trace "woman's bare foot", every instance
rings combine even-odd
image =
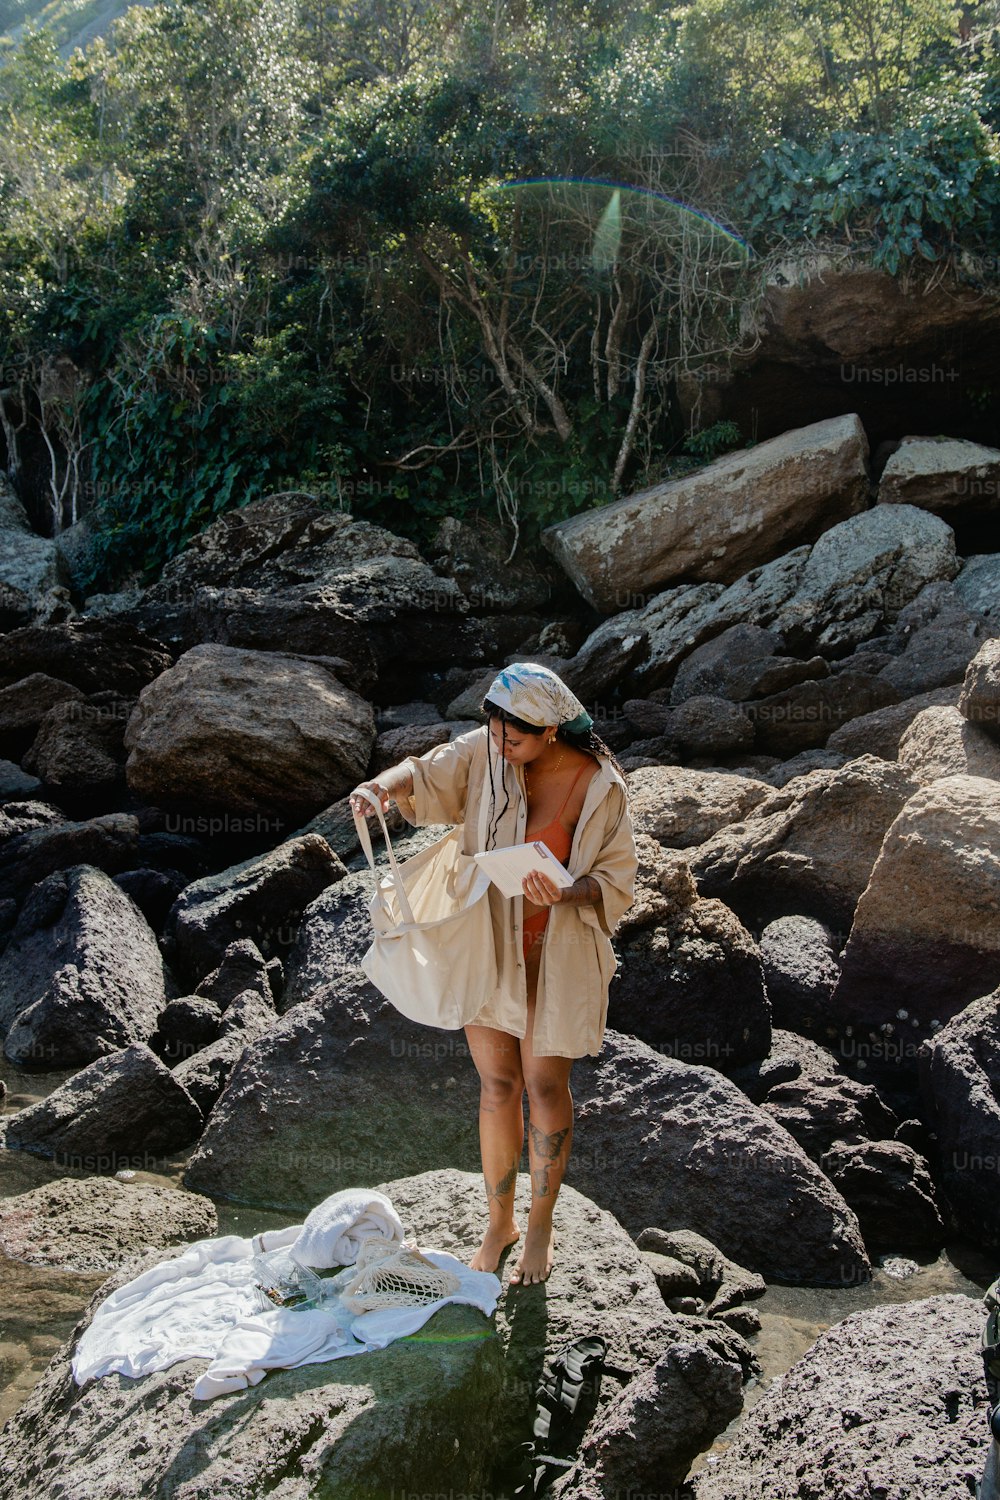
[[[515,1222],[505,1226],[489,1226],[479,1248],[469,1264],[472,1270],[480,1271],[495,1272],[504,1249],[516,1242],[520,1237],[520,1230]]]
[[[523,1249],[510,1276],[510,1284],[515,1285],[538,1283],[547,1279],[552,1270],[556,1237],[554,1230],[549,1226],[534,1227],[529,1223]]]

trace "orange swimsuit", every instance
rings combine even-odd
[[[525,842],[543,841],[555,857],[565,864],[569,856],[573,835],[559,821],[580,776],[587,767],[585,763],[578,772],[556,817],[545,827],[525,837]],[[523,917],[522,924],[523,934],[522,939],[523,955],[526,961],[531,948],[542,939],[549,915],[549,907]]]

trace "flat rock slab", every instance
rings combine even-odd
[[[152,1247],[165,1247],[218,1234],[218,1221],[214,1203],[202,1195],[141,1183],[124,1182],[108,1178],[66,1179],[44,1184],[21,1194],[0,1200],[0,1249],[12,1260],[77,1272],[109,1272]]]
[[[543,1360],[567,1340],[599,1327],[617,1364],[637,1372],[652,1368],[668,1346],[692,1342],[688,1328],[668,1314],[642,1255],[613,1220],[571,1189],[563,1190],[555,1213],[562,1247],[547,1287],[515,1288],[503,1294],[492,1326],[476,1309],[446,1307],[416,1335],[369,1356],[269,1373],[256,1387],[202,1404],[191,1400],[191,1389],[206,1361],[193,1359],[137,1380],[112,1374],[77,1388],[70,1373],[71,1348],[109,1291],[164,1257],[154,1251],[100,1287],[78,1327],[6,1430],[0,1480],[2,1500],[65,1498],[68,1472],[76,1494],[114,1495],[136,1500],[158,1493],[195,1500],[275,1494],[289,1500],[321,1496],[358,1500],[441,1492],[468,1496],[490,1494],[493,1464],[529,1433],[535,1389]],[[487,1218],[480,1176],[438,1170],[413,1179],[380,1183],[418,1243],[468,1258],[480,1238]],[[619,1382],[605,1378],[598,1418],[618,1394]],[[518,1208],[526,1208],[528,1181],[518,1182]]]
[[[980,513],[995,510],[1000,504],[1000,450],[966,440],[907,437],[890,457],[882,474],[878,494],[878,504],[908,503],[950,518],[957,512]]]
[[[850,414],[791,430],[750,450],[729,454],[691,475],[664,483],[549,528],[542,539],[590,604],[609,614],[621,608],[622,591],[648,592],[680,578],[729,583],[786,548],[815,538],[826,528],[863,509],[867,502],[867,440],[858,417]]]
[[[949,1500],[976,1493],[988,1450],[987,1403],[979,1349],[984,1317],[982,1303],[957,1294],[882,1307],[852,1315],[822,1334],[806,1355],[762,1396],[722,1458],[701,1470],[693,1482],[697,1500],[846,1500]]]

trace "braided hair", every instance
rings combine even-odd
[[[621,776],[628,796],[627,776],[611,749],[595,731],[592,725],[581,731],[570,731],[563,726],[556,726],[556,738],[570,747],[589,753],[595,757],[608,759]],[[502,727],[501,767],[507,764],[502,753],[505,748],[506,728],[509,724],[520,732],[540,736],[546,727],[530,723],[494,703],[486,696],[480,706],[480,712],[489,719],[498,719]],[[494,762],[490,753],[491,741],[489,735],[487,746],[490,776],[491,802],[490,833],[487,839],[487,849],[494,848],[499,824],[510,803],[510,792],[506,782],[505,769],[501,773],[505,794],[504,806],[496,814],[496,788],[494,780]]]

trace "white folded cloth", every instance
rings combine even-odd
[[[234,1235],[192,1242],[179,1257],[159,1263],[114,1292],[100,1305],[73,1352],[72,1369],[77,1385],[113,1371],[135,1378],[193,1357],[212,1361],[194,1385],[193,1396],[202,1400],[257,1384],[269,1369],[293,1367],[371,1352],[419,1329],[439,1308],[451,1302],[477,1306],[488,1318],[494,1313],[501,1283],[493,1273],[475,1272],[445,1251],[421,1250],[433,1263],[457,1275],[459,1291],[424,1306],[381,1309],[353,1316],[335,1299],[316,1308],[259,1310],[252,1257],[264,1250],[281,1248],[297,1240],[304,1226],[295,1225],[248,1239]],[[392,1205],[380,1195],[361,1193],[367,1203],[380,1198],[398,1223]]]
[[[342,1190],[326,1198],[309,1213],[296,1240],[290,1245],[289,1254],[299,1265],[322,1269],[353,1264],[357,1259],[361,1243],[365,1238],[380,1237],[390,1242],[401,1243],[404,1236],[404,1226],[389,1199],[381,1193],[363,1188]]]

